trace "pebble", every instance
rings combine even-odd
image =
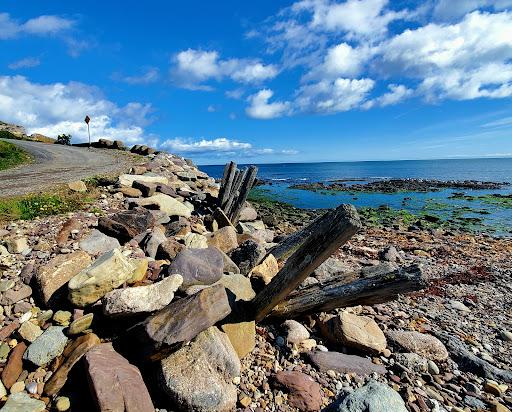
[[[22,381],[18,381],[11,386],[10,391],[11,394],[18,393],[24,391],[25,387],[25,383]]]
[[[53,320],[59,325],[64,326],[68,326],[72,315],[69,311],[58,310],[53,316]]]
[[[33,382],[33,381],[26,385],[26,389],[29,393],[34,394],[38,393],[37,392],[37,382]]]
[[[463,303],[459,301],[452,300],[449,302],[451,307],[457,310],[464,312],[470,312],[470,309]]]
[[[500,333],[501,338],[506,341],[511,342],[512,342],[512,332],[506,330],[502,330]]]
[[[431,360],[428,360],[428,372],[433,375],[438,375],[440,372],[439,368],[436,364],[436,363]]]
[[[71,405],[70,401],[68,397],[61,396],[56,399],[56,401],[55,406],[57,410],[57,411],[62,412],[69,410]]]

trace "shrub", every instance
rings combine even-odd
[[[69,134],[62,134],[57,136],[57,144],[67,145],[71,145],[71,135]]]

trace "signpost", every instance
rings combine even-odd
[[[84,120],[87,125],[89,140],[89,150],[91,146],[91,142],[90,131],[89,124],[91,119],[90,118],[87,114]]]

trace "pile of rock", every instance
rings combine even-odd
[[[149,154],[147,162],[120,176],[116,185],[104,187],[101,198],[87,211],[30,222],[15,222],[0,230],[0,320],[0,356],[1,372],[0,397],[5,411],[82,410],[121,411],[187,410],[194,411],[227,411],[236,409],[316,411],[328,406],[335,411],[385,410],[390,411],[442,410],[441,403],[455,410],[467,398],[476,405],[498,405],[506,412],[506,371],[496,368],[497,375],[481,382],[487,388],[485,398],[469,390],[446,397],[439,395],[439,384],[446,391],[449,375],[458,370],[449,356],[451,349],[431,334],[415,332],[406,322],[393,321],[384,307],[358,307],[292,320],[257,325],[246,314],[247,303],[278,273],[279,263],[269,251],[274,245],[275,235],[259,217],[255,209],[247,203],[236,226],[216,206],[219,185],[189,161],[171,154]],[[342,277],[354,269],[331,257],[305,283],[323,283],[329,276]],[[397,261],[400,254],[387,251],[381,255]]]

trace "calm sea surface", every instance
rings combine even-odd
[[[502,234],[512,234],[512,209],[476,200],[452,199],[453,192],[463,193],[473,196],[480,196],[493,193],[512,194],[512,185],[499,190],[460,190],[448,189],[429,193],[403,192],[390,194],[376,193],[351,193],[347,192],[327,193],[314,192],[289,188],[293,183],[308,182],[326,182],[338,179],[348,179],[360,183],[381,179],[402,178],[416,178],[445,180],[474,180],[512,183],[512,158],[488,159],[481,159],[354,162],[302,163],[266,164],[259,165],[258,177],[270,183],[260,187],[274,198],[301,208],[331,208],[343,203],[351,203],[358,207],[376,207],[384,205],[413,212],[434,214],[447,219],[455,212],[460,216],[479,219],[488,227],[490,232]],[[223,166],[214,166],[200,166],[201,170],[216,178],[222,178]]]

